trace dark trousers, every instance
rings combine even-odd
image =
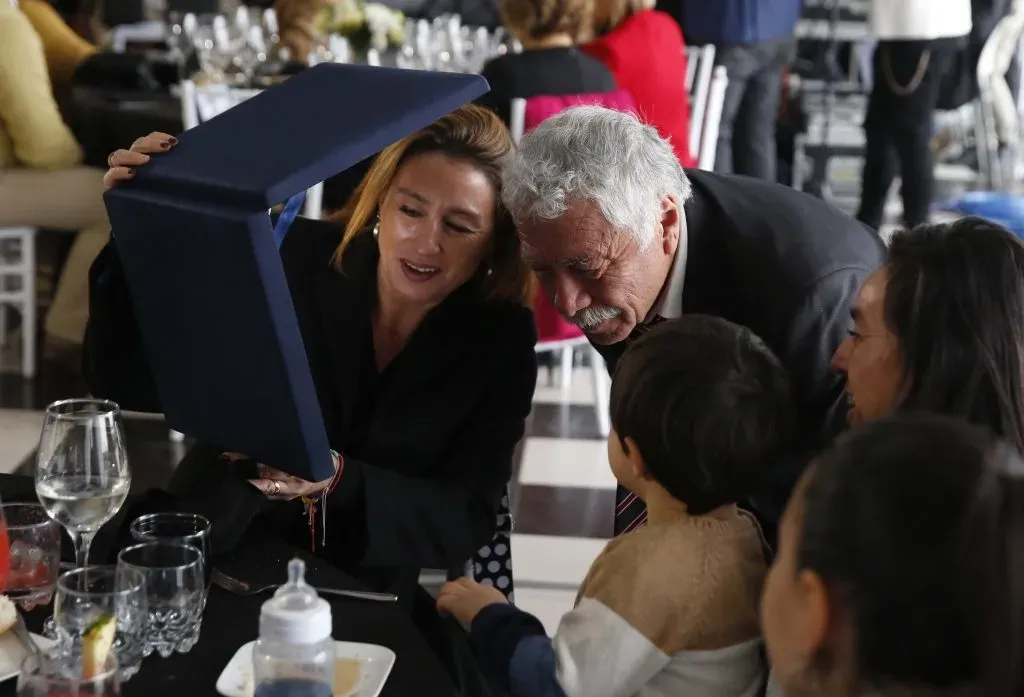
[[[715,63],[726,68],[729,80],[723,105],[715,163],[716,171],[750,176],[772,181],[776,180],[776,147],[775,126],[781,98],[781,83],[783,72],[791,60],[795,44],[791,37],[757,44],[726,44],[717,46]]]
[[[888,192],[897,173],[901,176],[905,226],[912,227],[927,221],[933,197],[934,179],[931,145],[934,117],[943,77],[953,63],[958,44],[949,40],[934,41],[880,41],[873,56],[873,84],[864,125],[866,140],[859,219],[876,230],[882,225]]]

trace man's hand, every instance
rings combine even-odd
[[[508,603],[506,597],[498,590],[492,586],[486,586],[469,579],[465,578],[446,583],[441,589],[437,601],[438,612],[450,614],[468,631],[474,619],[480,611],[491,605]]]
[[[258,467],[259,479],[247,480],[269,499],[279,501],[289,501],[302,497],[312,498],[324,491],[330,484],[333,477],[320,482],[309,482],[269,467],[260,463]],[[224,453],[221,457],[233,462],[240,459],[247,459],[244,455],[236,453]]]

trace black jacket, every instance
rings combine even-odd
[[[513,452],[524,431],[536,380],[535,333],[531,310],[517,305],[478,302],[471,281],[430,313],[401,352],[379,377],[375,374],[370,317],[376,301],[377,246],[369,234],[361,235],[347,252],[341,272],[329,262],[340,240],[341,228],[334,224],[300,218],[293,224],[281,251],[331,446],[345,457],[345,472],[329,502],[327,544],[319,553],[346,569],[412,570],[461,567],[495,531],[497,506],[511,472]],[[115,400],[125,409],[160,412],[160,405],[114,242],[100,254],[91,271],[90,320],[85,343],[87,379],[95,395]],[[289,510],[297,544],[309,545],[309,533],[300,510]]]
[[[808,453],[818,449],[845,427],[847,408],[842,377],[829,370],[831,358],[851,327],[851,306],[862,283],[883,261],[885,247],[875,232],[819,199],[779,184],[749,178],[689,169],[694,196],[685,205],[688,250],[682,305],[684,313],[713,314],[747,327],[764,340],[788,369],[803,416],[805,438],[798,449]],[[774,502],[759,507],[769,520],[778,517],[797,472],[783,473]],[[611,368],[624,349],[624,343],[598,348]],[[803,455],[791,469],[802,470]]]
[[[556,96],[612,92],[618,89],[613,75],[601,62],[574,46],[532,49],[497,57],[487,62],[481,72],[488,82],[490,91],[478,99],[477,103],[492,109],[508,124],[512,99],[526,99],[537,96]]]

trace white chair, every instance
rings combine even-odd
[[[21,374],[27,378],[34,377],[36,370],[36,339],[37,305],[35,276],[36,272],[36,229],[27,227],[0,228],[0,347],[7,342],[7,313],[11,308],[21,313]]]
[[[698,47],[687,47],[687,66],[686,87],[691,99],[691,118],[689,138],[689,151],[694,154],[699,153],[708,106],[715,61],[716,49],[714,45]]]
[[[1019,0],[1015,4],[1014,11],[999,21],[981,51],[976,72],[979,89],[979,95],[976,105],[975,143],[977,147],[980,173],[991,189],[1002,189],[1007,185],[1006,176],[999,153],[1001,145],[1005,145],[1015,153],[1020,143],[1021,119],[1007,82],[1006,75],[1014,55],[1019,48],[1024,30],[1024,8]]]
[[[706,109],[703,120],[703,130],[701,134],[699,150],[694,151],[697,158],[699,169],[710,171],[714,171],[721,119],[728,82],[727,69],[723,66],[715,67],[709,90]]]
[[[525,128],[525,121],[526,99],[522,98],[516,98],[511,100],[510,111],[510,122],[509,126],[511,135],[513,140],[518,147],[524,134]]]

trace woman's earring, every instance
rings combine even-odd
[[[486,276],[490,277],[491,276],[493,275],[493,268],[489,266],[486,272]]]
[[[375,241],[379,239],[380,225],[380,217],[378,216],[375,224],[372,231],[373,237]]]

